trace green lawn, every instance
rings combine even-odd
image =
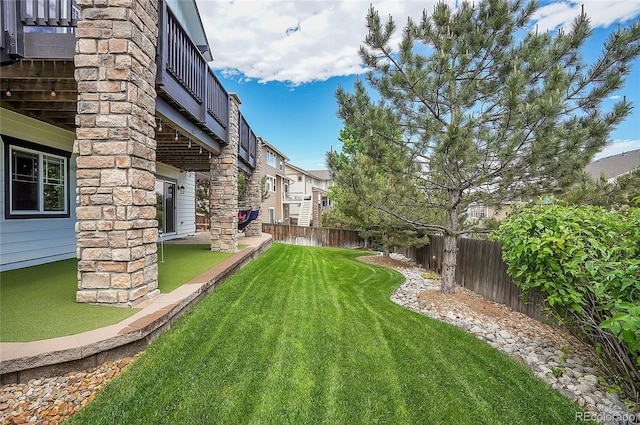
[[[0,273],[0,342],[25,342],[75,334],[117,323],[135,314],[139,309],[79,304],[74,301],[77,288],[77,259],[71,259]],[[209,245],[190,245],[164,244],[164,262],[159,262],[159,290],[164,293],[169,292],[221,262],[233,254],[210,251]]]
[[[576,405],[533,376],[530,371],[469,334],[454,327],[417,314],[391,303],[389,294],[404,278],[396,271],[356,262],[357,251],[274,244],[270,250],[227,280],[148,347],[145,353],[100,392],[95,400],[69,420],[69,424],[355,424],[565,424],[575,422]]]

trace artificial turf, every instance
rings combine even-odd
[[[72,417],[68,424],[321,424],[387,423],[392,424],[564,424],[575,422],[576,406],[520,365],[473,336],[447,324],[416,314],[389,301],[390,292],[404,279],[398,272],[356,261],[357,251],[274,244],[265,254],[225,281],[157,340],[118,377],[108,384],[88,406]]]
[[[111,307],[76,303],[75,296],[77,289],[77,259],[70,259],[0,273],[0,342],[26,342],[70,335],[95,329],[117,323],[133,315],[140,310],[133,308]],[[161,253],[159,247],[158,272],[158,288],[163,293],[167,293],[230,257],[231,253],[212,252],[208,245],[192,245],[164,244],[164,262],[161,262]]]

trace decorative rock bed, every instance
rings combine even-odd
[[[415,312],[449,323],[473,334],[531,369],[535,375],[565,395],[587,411],[582,417],[576,417],[577,421],[597,421],[602,423],[628,425],[640,423],[638,411],[629,411],[617,395],[606,390],[600,383],[602,375],[592,356],[579,341],[557,329],[500,304],[494,303],[464,288],[457,286],[455,295],[441,294],[439,281],[423,278],[425,270],[398,254],[391,254],[392,259],[401,262],[393,267],[405,276],[406,281],[392,293],[391,300]]]

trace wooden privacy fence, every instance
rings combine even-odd
[[[507,266],[502,260],[501,243],[495,241],[464,238],[459,238],[458,243],[458,250],[456,274],[456,283],[495,302],[504,304],[515,310],[537,319],[541,319],[541,302],[532,300],[526,303],[521,299],[522,291],[512,281],[507,273]],[[441,274],[444,249],[444,236],[429,235],[430,244],[421,248],[411,247],[397,250],[402,254],[429,269]]]
[[[287,225],[263,223],[262,228],[264,233],[268,233],[272,235],[274,241],[298,245],[349,248],[356,248],[364,246],[364,240],[359,236],[357,231],[330,228],[306,227]]]

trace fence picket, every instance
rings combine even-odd
[[[536,299],[525,302],[521,299],[522,291],[512,281],[507,272],[507,267],[501,256],[501,244],[495,241],[464,238],[458,240],[458,261],[456,273],[456,283],[495,302],[504,304],[513,309],[534,318],[540,319],[544,316],[541,314],[542,302]],[[398,252],[413,260],[417,263],[437,273],[441,273],[443,255],[444,237],[437,235],[429,235],[430,244],[420,248],[414,247],[399,249]]]

